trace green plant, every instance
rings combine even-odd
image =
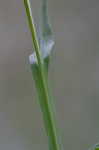
[[[61,150],[61,146],[59,138],[56,124],[53,107],[52,104],[52,100],[51,95],[49,90],[48,81],[48,71],[50,58],[50,54],[54,44],[54,42],[50,25],[49,24],[47,13],[47,1],[45,0],[43,0],[42,11],[42,26],[39,32],[38,31],[38,36],[37,34],[33,20],[31,8],[30,1],[28,0],[24,0],[24,4],[26,11],[28,21],[30,30],[31,32],[33,44],[34,49],[34,53],[29,57],[30,62],[33,75],[33,76],[37,90],[38,95],[41,108],[45,125],[46,132],[48,137],[49,144],[49,148],[52,150]]]
[[[55,117],[54,115],[54,111],[52,103],[53,103],[49,88],[48,81],[48,73],[50,58],[51,52],[53,48],[54,44],[53,36],[52,33],[48,18],[47,13],[47,0],[42,0],[42,24],[40,30],[38,31],[38,35],[33,21],[33,20],[30,2],[29,0],[24,0],[24,4],[26,11],[29,27],[32,37],[34,52],[29,58],[31,66],[31,68],[33,76],[37,90],[38,98],[39,96],[39,101],[41,108],[43,116],[46,132],[48,137],[49,145],[49,149],[54,150],[61,150],[62,148],[58,134]],[[95,144],[90,150],[99,150],[99,144]]]
[[[99,150],[99,144],[95,144],[92,148],[89,149],[91,150]]]

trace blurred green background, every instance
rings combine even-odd
[[[51,82],[51,86],[53,91],[53,95],[55,98],[56,109],[59,126],[63,144],[64,146],[64,150],[87,150],[91,146],[99,141],[99,71],[99,1],[97,0],[49,0],[49,7],[50,17],[52,24],[56,43],[50,67],[49,76]],[[35,88],[28,60],[28,56],[32,53],[32,43],[30,34],[28,29],[23,1],[24,0],[1,0],[0,3],[0,150],[43,150],[48,149],[47,140],[44,129],[41,115],[40,108],[37,101]],[[38,15],[40,12],[40,0],[31,0],[34,19],[38,23]]]

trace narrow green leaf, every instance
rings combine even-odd
[[[32,64],[31,67],[32,72],[34,81],[35,81],[35,83],[38,95],[38,99],[40,104],[41,110],[43,114],[43,118],[44,122],[47,135],[48,136],[49,150],[61,150],[62,148],[61,141],[60,143],[59,135],[56,123],[54,112],[56,110],[53,110],[54,106],[53,108],[53,102],[51,96],[52,95],[49,95],[48,108],[47,106],[45,97],[45,93],[44,89],[42,85],[42,79],[40,74],[38,65],[36,64]],[[48,86],[48,77],[46,73],[46,77],[47,84]],[[47,60],[48,59],[45,59],[45,63]],[[49,72],[45,72],[47,73]]]

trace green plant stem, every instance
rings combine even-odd
[[[43,111],[43,108],[46,107],[46,112],[43,112],[43,115],[44,118],[45,120],[46,118],[45,123],[47,119],[48,125],[47,123],[47,125],[45,124],[46,129],[49,140],[50,139],[52,147],[53,147],[53,150],[60,150],[60,145],[58,139],[57,131],[56,128],[55,121],[52,108],[50,104],[50,98],[49,94],[48,85],[47,79],[45,74],[44,65],[44,61],[41,55],[40,50],[39,44],[37,38],[35,27],[33,21],[32,13],[29,0],[24,0],[24,4],[26,11],[28,21],[30,30],[31,32],[33,44],[37,59],[38,71],[39,69],[40,82],[43,93],[43,105],[44,103],[42,110]],[[40,88],[39,90],[38,92],[40,92]],[[44,116],[45,114],[46,116],[45,118]],[[37,94],[41,95],[39,93]]]

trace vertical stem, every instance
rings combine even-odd
[[[32,13],[31,9],[30,2],[29,0],[24,0],[24,4],[26,11],[28,21],[29,25],[29,27],[32,37],[33,44],[36,54],[36,55],[38,62],[39,65],[42,69],[41,65],[42,67],[43,59],[41,57],[40,49],[39,44],[37,38],[35,26],[33,20]]]
[[[39,44],[37,38],[35,27],[33,21],[32,13],[29,0],[24,0],[24,4],[26,11],[28,21],[30,30],[32,37],[33,44],[37,59],[38,65],[37,63],[39,76],[39,82],[37,79],[37,83],[41,85],[42,86],[38,87],[38,94],[39,94],[41,98],[42,96],[41,100],[44,101],[39,103],[43,103],[43,108],[41,105],[42,109],[41,107],[43,113],[43,117],[45,121],[46,123],[47,121],[47,124],[45,123],[46,130],[48,137],[51,142],[51,144],[53,148],[53,150],[60,150],[60,145],[58,139],[57,132],[55,124],[55,121],[52,108],[50,104],[50,98],[49,93],[47,80],[45,76],[44,63],[44,61],[41,55],[40,50]],[[45,111],[43,110],[45,107]],[[38,86],[37,84],[36,86]],[[41,87],[41,91],[40,89]]]

